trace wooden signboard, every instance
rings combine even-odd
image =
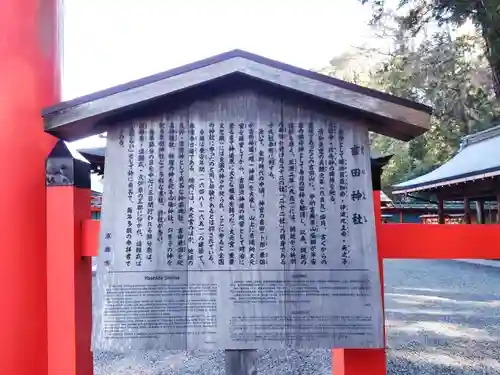
[[[98,284],[97,309],[93,332],[93,347],[103,350],[196,349],[314,348],[383,348],[383,316],[378,267],[367,129],[332,116],[249,91],[193,102],[185,108],[124,123],[108,132],[99,259],[97,272]]]

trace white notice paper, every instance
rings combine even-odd
[[[242,94],[192,104],[188,109],[127,123],[108,132],[102,213],[101,242],[97,273],[98,283],[97,310],[93,331],[93,345],[96,350],[207,349],[304,348],[366,348],[383,347],[383,328],[367,129],[314,111],[285,104],[281,101],[251,94]]]

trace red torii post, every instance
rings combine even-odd
[[[443,224],[439,225],[421,224],[383,224],[381,218],[380,191],[375,190],[373,194],[379,261],[381,280],[382,297],[384,296],[383,279],[383,259],[458,259],[462,258],[477,259],[493,259],[498,258],[500,251],[500,227],[494,224],[486,225],[463,225]],[[332,359],[332,372],[336,375],[361,375],[365,374],[378,375],[387,375],[386,349],[334,349]]]
[[[0,375],[47,375],[47,299],[46,276],[46,209],[44,176],[45,172],[44,163],[49,152],[57,140],[44,132],[40,111],[43,107],[59,102],[59,52],[57,46],[57,0],[2,0],[0,8],[0,152],[2,180],[0,187],[0,202],[3,212],[0,216],[1,245],[0,282],[2,286],[0,308]]]

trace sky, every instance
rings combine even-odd
[[[352,46],[369,45],[373,48],[375,40],[368,24],[371,17],[371,6],[362,6],[358,0],[95,0],[63,0],[62,93],[64,101],[182,65],[236,48],[245,50],[307,69],[320,69],[326,67],[332,58],[350,50]],[[105,140],[97,136],[71,143],[73,147],[97,147],[105,144]],[[394,7],[398,0],[387,0],[389,6]]]
[[[331,58],[347,50],[353,45],[361,45],[370,35],[367,23],[371,15],[371,6],[363,6],[355,0],[134,0],[64,0],[62,87],[63,100],[67,100],[172,68],[236,48],[245,50],[307,69],[318,69],[328,65]],[[77,147],[97,146],[104,142],[94,137],[73,143]]]
[[[325,66],[330,59],[361,39],[365,35],[371,10],[370,6],[361,6],[357,0],[142,0],[65,0],[64,10],[63,83],[63,99],[69,99],[147,75],[152,74],[236,48],[242,49],[305,68],[315,68]]]

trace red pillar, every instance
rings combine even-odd
[[[92,308],[92,270],[91,258],[83,253],[83,223],[91,218],[90,199],[90,165],[82,161],[74,159],[63,141],[59,141],[49,155],[47,162],[47,248],[48,340],[48,375],[93,375],[93,360],[91,350]]]
[[[334,349],[332,352],[332,374],[337,375],[387,375],[386,349]],[[373,193],[375,224],[377,235],[377,245],[379,249],[379,266],[381,286],[382,302],[382,308],[384,305],[384,292],[383,269],[383,258],[380,249],[381,243],[378,234],[382,225],[380,191],[375,189]],[[385,322],[384,327],[385,330]]]
[[[2,181],[0,185],[0,206],[2,210],[0,225],[2,235],[0,270],[1,299],[0,308],[0,375],[47,375],[47,334],[45,246],[46,242],[45,225],[45,159],[55,142],[54,138],[44,133],[40,112],[42,107],[59,102],[59,78],[57,37],[56,0],[2,0],[0,7],[0,153]]]

